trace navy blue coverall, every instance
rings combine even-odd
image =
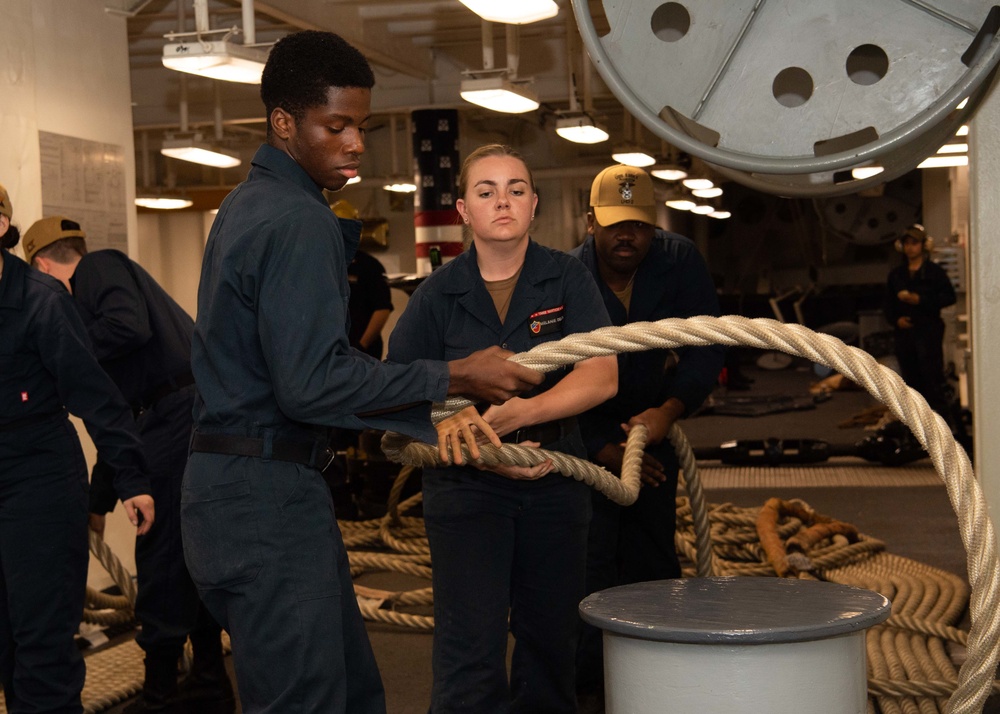
[[[912,274],[905,262],[893,269],[888,275],[884,307],[885,320],[894,328],[895,351],[903,380],[924,397],[930,407],[954,426],[954,416],[945,391],[943,348],[944,326],[940,310],[956,303],[956,294],[949,278],[943,268],[925,257],[919,269]],[[900,300],[897,293],[907,290],[920,296],[919,304],[911,305]],[[897,321],[901,317],[910,317],[912,328],[900,328]]]
[[[437,441],[430,419],[430,402],[446,399],[449,380],[447,364],[423,361],[412,365],[387,365],[348,347],[348,264],[359,242],[361,222],[337,219],[317,185],[290,156],[266,144],[257,151],[248,178],[225,199],[211,229],[202,270],[191,360],[197,386],[193,450],[185,474],[181,507],[184,548],[189,571],[212,615],[230,633],[241,704],[247,714],[373,713],[385,710],[382,684],[354,594],[347,560],[329,489],[321,476],[328,427],[391,429],[428,441]],[[378,416],[354,416],[419,402],[419,406]]]
[[[671,443],[665,441],[646,450],[661,463],[668,479],[657,487],[643,486],[636,503],[625,509],[595,492],[588,548],[587,594],[629,583],[680,577],[681,572],[674,546],[678,460]],[[625,437],[620,425],[649,408],[660,406],[672,396],[684,403],[686,415],[697,409],[714,388],[724,361],[724,347],[716,346],[678,348],[679,361],[675,369],[667,371],[668,350],[621,353],[618,357],[618,395],[580,416],[580,424],[589,457],[593,458],[608,442],[621,443]],[[570,252],[584,263],[595,278],[614,326],[672,318],[719,314],[718,298],[708,268],[690,238],[657,229],[649,252],[637,268],[628,311],[599,275],[594,237],[589,235],[583,244]],[[584,623],[578,658],[578,688],[581,692],[600,691],[603,678],[601,631]]]
[[[69,283],[99,362],[131,405],[143,444],[157,516],[151,531],[136,541],[135,555],[139,581],[135,611],[142,627],[135,639],[146,653],[174,671],[187,637],[201,620],[205,638],[219,638],[220,628],[205,614],[184,562],[180,528],[181,482],[187,459],[193,421],[194,386],[189,362],[194,321],[142,267],[117,250],[102,250],[83,255]],[[92,485],[91,512],[102,514],[114,509],[116,496],[100,483],[104,470],[96,470]]]
[[[423,471],[423,512],[433,560],[434,620],[432,712],[436,713],[575,712],[574,661],[578,622],[577,607],[584,594],[586,542],[590,510],[590,488],[556,472],[533,481],[519,481],[466,466]],[[475,246],[432,274],[414,293],[390,337],[388,360],[405,363],[424,358],[452,360],[495,344],[517,353],[577,332],[588,332],[610,323],[596,286],[579,261],[531,241],[503,325],[478,270]],[[562,420],[553,440],[534,438],[537,427],[512,435],[517,440],[541,440],[543,448],[585,457],[576,420]],[[510,629],[515,639],[509,685],[506,670],[508,611]],[[546,374],[546,381],[525,398],[551,387],[566,373],[566,368]]]
[[[9,713],[38,712],[78,714],[85,673],[84,661],[73,639],[83,616],[88,564],[88,488],[86,464],[75,429],[67,416],[67,410],[82,418],[97,447],[99,456],[115,470],[115,488],[123,500],[150,492],[143,468],[141,447],[130,412],[122,396],[92,354],[88,336],[68,292],[56,280],[31,269],[20,259],[4,251],[0,295],[0,603],[0,677]]]

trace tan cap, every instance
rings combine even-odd
[[[346,200],[341,199],[331,204],[331,208],[334,214],[341,218],[347,219],[360,220],[360,215],[358,209],[352,204]]]
[[[30,263],[35,254],[44,248],[59,240],[74,237],[86,238],[85,232],[79,228],[79,224],[63,216],[51,216],[37,221],[28,229],[23,238],[23,248],[26,261]]]
[[[592,183],[590,203],[598,223],[604,226],[608,226],[624,221],[638,221],[651,225],[656,225],[656,209],[651,177],[640,168],[623,165],[616,165],[607,168],[599,173]]]
[[[905,241],[908,238],[912,238],[918,240],[923,243],[927,240],[927,234],[925,228],[920,224],[913,224],[906,229],[901,239]]]
[[[3,185],[0,185],[0,214],[7,216],[9,220],[12,219],[12,205],[7,191]]]

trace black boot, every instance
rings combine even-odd
[[[179,708],[187,714],[232,714],[235,709],[235,697],[233,687],[226,667],[221,645],[221,628],[215,625],[191,633],[193,661],[190,673],[179,683],[177,700]]]
[[[174,708],[178,686],[177,675],[177,658],[147,654],[144,660],[145,670],[145,678],[142,691],[139,697],[123,709],[123,714],[179,714],[180,710]]]

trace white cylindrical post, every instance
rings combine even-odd
[[[760,714],[801,714],[804,700],[809,702],[808,711],[820,714],[863,714],[866,710],[866,668],[864,631],[890,616],[890,602],[879,593],[831,583],[770,578],[730,577],[663,581],[622,586],[593,594],[581,603],[581,614],[587,622],[604,630],[606,710],[609,714]]]

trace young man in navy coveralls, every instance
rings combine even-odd
[[[345,549],[321,471],[328,461],[326,438],[328,427],[391,429],[433,442],[444,429],[478,453],[469,424],[430,425],[430,404],[454,393],[499,403],[541,381],[542,375],[506,360],[508,353],[496,347],[453,362],[425,361],[403,366],[382,363],[349,347],[347,266],[359,242],[361,223],[335,217],[321,190],[338,190],[358,173],[370,111],[372,72],[362,54],[332,33],[308,31],[288,35],[273,46],[261,81],[261,94],[268,116],[268,140],[255,155],[248,178],[224,200],[210,233],[203,265],[191,363],[196,381],[195,430],[182,495],[182,529],[187,565],[207,607],[230,634],[240,699],[245,714],[384,713],[384,691],[355,598]],[[476,426],[492,435],[481,418]]]
[[[140,536],[154,524],[153,501],[145,474],[140,442],[128,406],[91,352],[88,336],[69,295],[57,281],[30,269],[24,261],[8,252],[18,242],[19,233],[10,223],[12,212],[8,194],[0,185],[0,604],[0,679],[9,713],[37,712],[80,714],[85,665],[74,638],[83,616],[89,558],[87,527],[87,467],[77,434],[66,410],[82,418],[102,458],[115,472],[115,488]]]
[[[680,577],[680,568],[674,546],[676,517],[675,502],[679,465],[674,449],[665,437],[675,421],[697,409],[712,390],[725,360],[722,346],[680,348],[674,351],[680,357],[675,367],[669,349],[619,354],[618,395],[579,417],[589,458],[613,472],[620,474],[625,434],[621,425],[645,424],[650,431],[641,473],[643,485],[636,503],[624,508],[595,493],[588,549],[588,594],[620,584]],[[595,279],[614,325],[700,315],[718,315],[719,307],[713,281],[692,240],[656,228],[656,206],[651,178],[642,169],[619,165],[606,168],[593,180],[586,241],[570,253],[582,260]],[[601,632],[584,623],[578,655],[577,682],[581,698],[595,698],[603,711],[603,674]]]
[[[80,225],[59,215],[37,221],[25,235],[25,256],[34,267],[60,280],[70,290],[89,334],[97,358],[131,406],[143,444],[153,494],[159,510],[156,526],[144,537],[137,540],[135,551],[138,585],[135,612],[142,627],[135,639],[145,652],[145,678],[141,697],[126,707],[125,714],[172,711],[175,706],[199,704],[213,714],[228,714],[236,705],[223,658],[220,627],[204,609],[184,562],[180,530],[180,493],[193,422],[194,381],[190,368],[190,350],[193,320],[142,267],[117,250],[87,251],[86,236]],[[105,513],[113,511],[116,497],[106,477],[108,470],[97,468],[91,482],[91,527],[103,535]],[[194,656],[193,667],[178,696],[178,661],[190,634]]]

